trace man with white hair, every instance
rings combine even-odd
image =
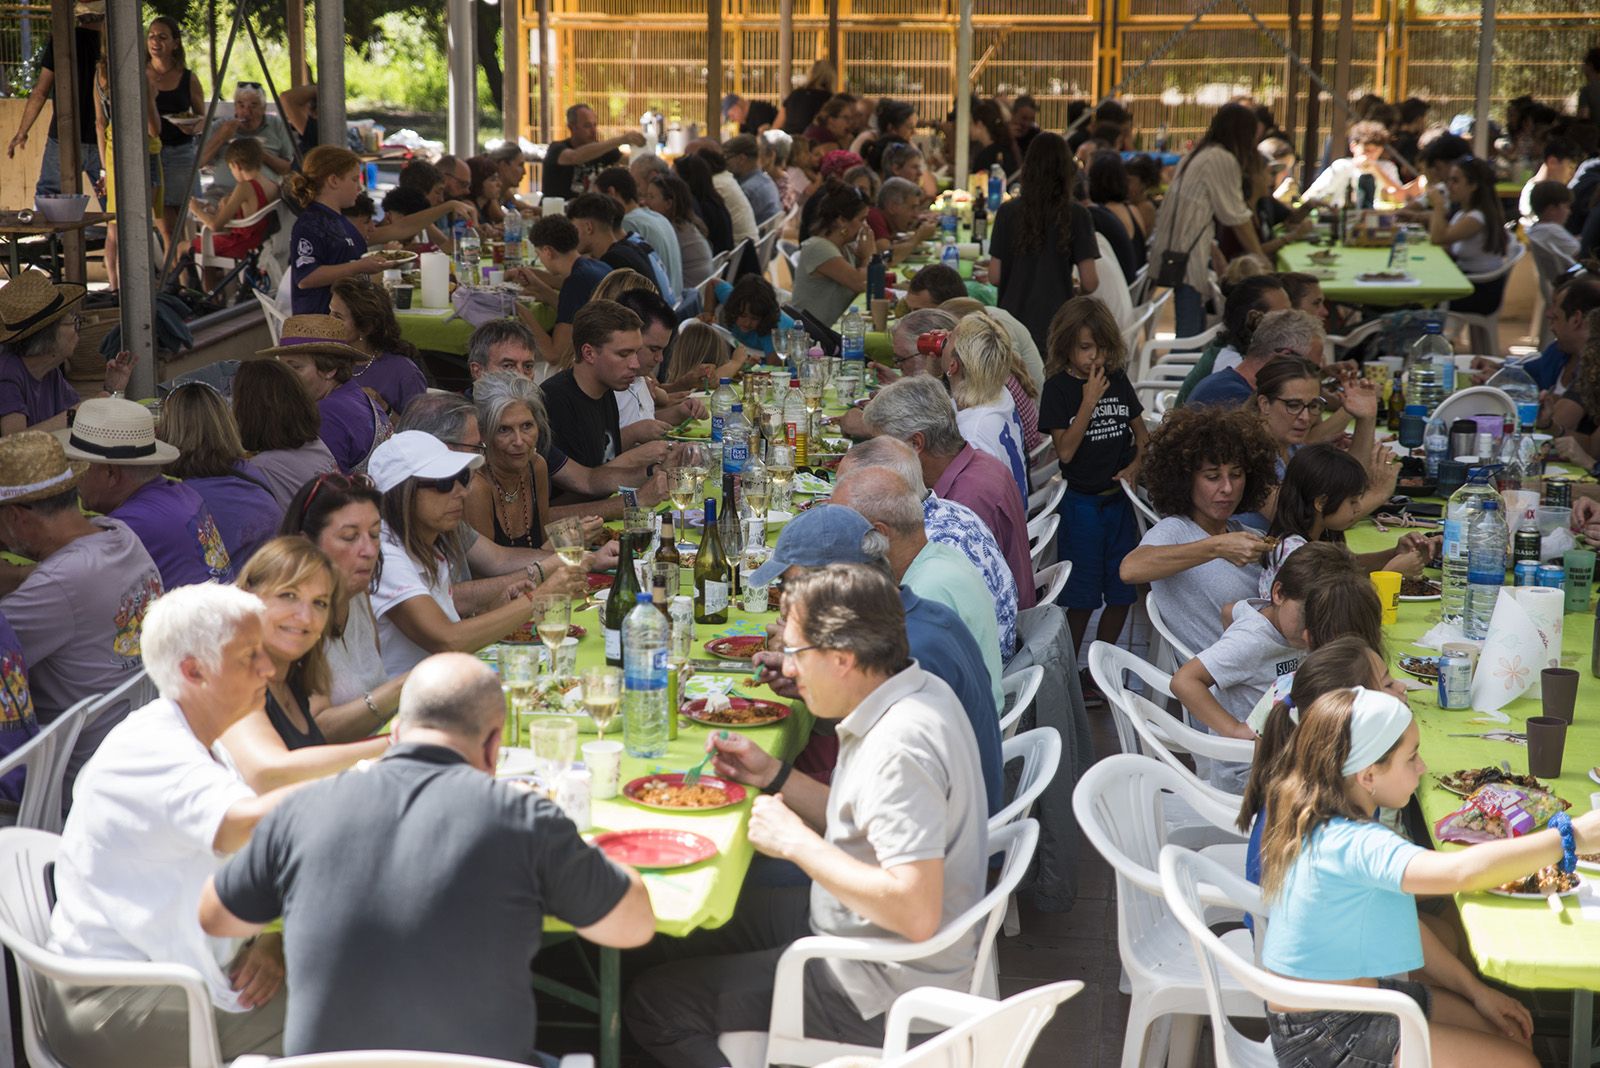
[[[439,1051],[526,1063],[535,1056],[536,1009],[529,977],[547,913],[571,924],[583,938],[603,946],[629,948],[647,943],[654,931],[654,914],[641,877],[584,842],[570,818],[539,793],[495,780],[505,705],[497,675],[472,655],[449,653],[429,657],[412,670],[402,690],[391,747],[381,760],[309,786],[265,819],[247,847],[207,882],[200,904],[200,923],[210,934],[248,937],[279,916],[285,918],[287,970],[295,992],[283,1042],[288,1056],[338,1050],[382,1048]],[[329,813],[362,813],[358,821],[329,820]]]
[[[1317,318],[1308,312],[1290,309],[1267,313],[1256,327],[1241,362],[1234,367],[1214,372],[1201,381],[1188,396],[1189,405],[1218,405],[1233,408],[1245,402],[1254,393],[1256,373],[1270,361],[1280,356],[1293,355],[1304,357],[1319,365],[1323,362],[1325,331]]]
[[[216,123],[199,156],[198,166],[203,167],[217,161],[228,144],[239,137],[251,137],[261,142],[265,165],[276,175],[285,175],[293,168],[294,154],[293,140],[281,118],[266,113],[266,97],[260,86],[254,83],[240,83],[234,94],[234,116]],[[223,197],[234,188],[235,182],[228,168],[217,166],[213,178],[210,195]]]
[[[196,919],[202,888],[225,856],[242,848],[261,819],[297,787],[288,787],[257,796],[212,747],[223,732],[261,704],[274,667],[263,646],[263,605],[254,595],[231,586],[209,583],[173,589],[148,608],[142,632],[142,659],[161,697],[133,712],[109,733],[79,776],[55,868],[56,904],[51,917],[49,949],[85,961],[148,961],[186,965],[200,974],[209,992],[222,1055],[227,1060],[249,1053],[280,1054],[284,1012],[281,936],[266,934],[246,942],[205,936]],[[187,1000],[179,987],[48,986],[44,1009],[51,1050],[65,1063],[90,1068],[161,1068],[189,1062]]]
[[[975,513],[959,503],[942,499],[926,488],[916,453],[905,443],[889,437],[880,437],[852,446],[840,463],[837,476],[842,480],[856,470],[881,468],[897,474],[921,501],[928,540],[956,548],[978,569],[993,600],[999,631],[1002,658],[1007,660],[1016,649],[1016,623],[1019,606],[1019,590],[996,540]],[[1034,600],[1031,587],[1028,608]]]

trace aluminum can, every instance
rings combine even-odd
[[[1438,705],[1444,709],[1464,709],[1471,706],[1472,664],[1470,657],[1446,653],[1438,658]]]
[[[1565,581],[1565,574],[1564,569],[1561,565],[1541,564],[1538,570],[1538,581],[1535,585],[1560,589],[1564,589]]]
[[[1538,573],[1540,566],[1538,561],[1518,560],[1514,568],[1514,585],[1518,587],[1538,585]]]
[[[1571,507],[1571,483],[1568,479],[1547,478],[1544,483],[1543,505],[1553,507]]]

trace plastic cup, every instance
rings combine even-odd
[[[397,310],[408,310],[412,307],[414,287],[410,284],[400,283],[392,286],[394,304]]]
[[[1580,676],[1576,670],[1564,668],[1546,668],[1541,671],[1541,693],[1543,716],[1559,720],[1571,724],[1574,718],[1575,702]]]
[[[1370,578],[1377,592],[1382,610],[1381,623],[1392,624],[1397,622],[1397,614],[1401,585],[1403,577],[1399,572],[1387,571],[1375,571],[1370,573]]]
[[[1568,724],[1563,720],[1546,716],[1537,716],[1526,719],[1526,728],[1528,743],[1528,773],[1536,777],[1549,779],[1560,777]]]
[[[887,331],[890,306],[890,301],[885,298],[878,298],[871,301],[870,309],[871,319],[874,331],[881,333]]]
[[[617,741],[594,741],[585,743],[581,747],[584,763],[591,777],[591,796],[597,800],[614,798],[619,792],[620,766],[623,744]]]

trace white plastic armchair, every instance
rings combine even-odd
[[[1428,1024],[1421,1009],[1412,998],[1398,991],[1292,980],[1265,971],[1209,928],[1205,905],[1223,905],[1256,915],[1258,927],[1270,921],[1257,887],[1205,857],[1168,844],[1160,853],[1158,864],[1160,887],[1173,915],[1186,932],[1204,982],[1212,1029],[1215,1058],[1218,1068],[1275,1068],[1277,1062],[1269,1042],[1255,1041],[1241,1034],[1230,1021],[1232,992],[1240,988],[1261,1001],[1300,1011],[1342,1011],[1396,1016],[1401,1030],[1396,1068],[1426,1068],[1432,1063]]]
[[[63,784],[68,761],[96,698],[88,697],[78,702],[42,728],[36,736],[0,760],[0,778],[19,768],[26,768],[23,791],[14,826],[59,833],[63,825]]]
[[[78,986],[175,987],[183,991],[188,1011],[188,1068],[220,1068],[221,1059],[207,986],[198,971],[180,964],[107,960],[76,960],[47,950],[50,911],[45,870],[58,858],[60,837],[38,829],[0,828],[0,941],[16,958],[21,998],[23,1043],[28,1062],[36,1068],[67,1068],[51,1050],[44,1017],[45,982],[49,981]]]
[[[436,1052],[393,1050],[372,1050],[368,1051],[346,1051],[301,1055],[274,1059],[261,1055],[249,1055],[234,1060],[230,1068],[348,1068],[526,1068],[525,1064],[492,1058]],[[590,1054],[569,1054],[560,1059],[560,1068],[593,1068],[595,1058]]]
[[[283,324],[288,317],[273,298],[257,290],[255,295],[264,315],[269,334],[275,346],[279,342]]]
[[[1034,578],[1038,604],[1055,604],[1069,579],[1073,564],[1072,560],[1061,560],[1044,567],[1035,573]]]
[[[1035,802],[1053,780],[1060,765],[1062,746],[1059,732],[1054,727],[1039,727],[1005,740],[1002,744],[1002,768],[1014,760],[1022,760],[1022,766],[1017,787],[1011,802],[990,817],[988,825],[991,838],[1003,827],[1029,815]]]
[[[1060,513],[1051,513],[1042,516],[1028,524],[1029,550],[1032,564],[1036,571],[1055,561],[1051,551],[1056,549],[1056,537],[1061,519]]]
[[[918,988],[900,996],[891,1008],[886,1026],[886,1045],[877,1068],[1022,1068],[1036,1040],[1060,1004],[1082,991],[1084,984],[1076,979],[1030,989],[999,1002],[934,987]],[[913,1023],[934,1023],[949,1030],[911,1049]],[[851,1057],[829,1062],[822,1068],[858,1068],[861,1062]]]
[[[1057,478],[1030,493],[1027,504],[1028,519],[1033,520],[1045,514],[1055,512],[1063,499],[1067,488],[1064,480]]]
[[[1139,348],[1137,357],[1129,377],[1142,380],[1151,376],[1147,373],[1159,363],[1168,362],[1161,358],[1164,354],[1195,353],[1195,360],[1221,329],[1220,322],[1195,335],[1178,338],[1154,338],[1143,343]]]
[[[1003,694],[1006,700],[1006,707],[999,723],[1002,738],[1010,738],[1028,710],[1032,707],[1045,676],[1044,666],[1036,664],[1004,676],[1001,681]]]
[[[966,994],[983,995],[998,989],[994,970],[994,943],[1010,894],[1017,888],[1034,854],[1040,829],[1036,820],[1024,819],[988,834],[989,852],[1004,855],[998,880],[982,899],[925,941],[913,942],[898,938],[853,938],[834,936],[811,936],[799,939],[784,951],[776,970],[769,1030],[759,1064],[814,1066],[836,1057],[881,1057],[882,1052],[875,1048],[806,1037],[804,1022],[804,972],[807,961],[832,959],[879,963],[916,961],[950,948],[976,930],[980,936]],[[718,1037],[725,1054],[734,1045],[745,1051],[753,1050],[755,1037],[747,1031]],[[729,1060],[740,1068],[749,1062],[742,1057]]]
[[[1502,305],[1487,313],[1466,313],[1446,310],[1446,334],[1464,326],[1469,329],[1470,352],[1494,355],[1505,355],[1498,342],[1499,321],[1504,299],[1502,295]],[[1526,246],[1513,236],[1510,240],[1501,265],[1493,271],[1467,275],[1467,280],[1477,286],[1506,278],[1515,268],[1526,252]]]

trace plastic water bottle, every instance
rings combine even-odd
[[[954,232],[947,229],[943,235],[940,262],[953,270],[959,271],[960,256]]]
[[[457,223],[455,242],[457,267],[457,282],[461,285],[480,285],[482,280],[481,264],[482,252],[481,238],[476,229],[464,221]]]
[[[503,226],[504,254],[504,266],[508,269],[521,266],[523,262],[523,243],[524,223],[520,212],[515,210],[505,210]]]
[[[722,470],[724,475],[732,474],[737,475],[743,473],[749,455],[750,425],[743,415],[743,404],[734,402],[723,426],[721,439],[722,451]]]
[[[844,315],[840,330],[842,339],[841,352],[842,359],[847,362],[855,361],[859,364],[865,360],[865,344],[866,332],[865,323],[858,309],[852,305]]]
[[[736,400],[736,395],[729,378],[722,377],[711,398],[711,439],[715,444],[722,441],[726,419]]]
[[[1467,596],[1469,565],[1469,537],[1473,522],[1484,504],[1492,499],[1499,508],[1500,496],[1488,483],[1489,468],[1476,466],[1470,471],[1468,481],[1451,496],[1446,509],[1441,557],[1442,579],[1441,618],[1444,623],[1465,629],[1466,623]],[[1504,544],[1504,533],[1502,529],[1502,548]]]
[[[1505,580],[1508,528],[1499,498],[1490,498],[1483,501],[1471,523],[1468,539],[1467,590],[1465,632],[1468,639],[1481,639],[1486,637],[1497,598]]]
[[[997,212],[1001,204],[1005,187],[1005,173],[1003,168],[998,162],[990,167],[987,189],[987,208],[990,213]]]
[[[1408,240],[1406,228],[1402,226],[1396,228],[1391,248],[1387,269],[1391,272],[1407,273],[1409,261],[1409,254],[1407,246]]]
[[[1428,481],[1437,481],[1439,465],[1448,458],[1449,445],[1448,428],[1440,418],[1432,417],[1427,424],[1424,436],[1425,459]]]
[[[1516,407],[1518,425],[1524,434],[1532,433],[1537,421],[1539,409],[1539,387],[1524,369],[1514,364],[1506,364],[1485,383],[1491,387],[1500,389],[1510,396]]]
[[[806,466],[809,458],[808,453],[809,421],[798,379],[792,377],[783,399],[783,415],[787,444],[794,448],[794,463],[796,467]]]
[[[1443,335],[1443,322],[1436,320],[1429,320],[1425,323],[1423,335],[1411,346],[1408,366],[1431,366],[1438,370],[1440,385],[1445,397],[1454,392],[1455,363],[1453,347]]]
[[[623,681],[622,706],[625,750],[630,757],[657,759],[666,754],[669,713],[668,658],[670,624],[652,602],[651,593],[639,592],[635,605],[623,622]]]
[[[955,242],[958,228],[958,219],[953,200],[948,203],[940,219],[941,231],[946,241]]]

